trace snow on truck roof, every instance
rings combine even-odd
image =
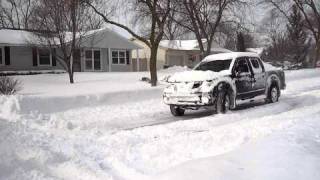
[[[229,53],[223,53],[211,55],[207,56],[203,61],[203,62],[210,61],[221,60],[234,59],[238,57],[250,56],[251,57],[259,57],[258,54],[250,52],[231,52]]]

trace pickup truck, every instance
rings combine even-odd
[[[275,67],[262,61],[258,55],[254,53],[236,52],[225,53],[208,56],[192,69],[194,70],[177,73],[172,76],[167,77],[166,81],[168,85],[164,90],[163,97],[164,103],[169,105],[172,115],[177,116],[183,116],[186,109],[197,110],[200,108],[213,107],[217,113],[223,113],[236,108],[238,100],[245,100],[252,99],[258,96],[263,96],[268,103],[273,103],[278,101],[282,90],[286,88],[285,79],[285,75],[283,70]]]

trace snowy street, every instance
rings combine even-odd
[[[226,179],[230,180],[251,179],[320,179],[320,69],[308,69],[286,72],[287,89],[282,92],[279,102],[272,104],[265,104],[260,101],[244,104],[227,114],[219,115],[203,110],[194,112],[188,111],[184,117],[172,117],[168,106],[163,103],[162,94],[163,84],[153,89],[146,83],[138,80],[148,73],[81,73],[75,75],[77,84],[69,85],[66,81],[67,74],[49,75],[17,76],[23,83],[24,88],[19,95],[11,97],[0,97],[0,179],[12,180],[31,179],[70,179],[93,180],[170,179],[174,180],[203,179]],[[159,76],[164,76],[173,72],[161,71]]]

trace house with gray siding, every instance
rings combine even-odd
[[[202,60],[200,48],[197,40],[162,40],[159,45],[157,56],[157,68],[160,69],[173,66],[184,66],[193,67],[197,64]],[[132,37],[131,41],[137,43],[144,48],[133,52],[132,56],[133,60],[133,66],[135,71],[147,71],[149,67],[150,61],[150,48],[140,41]],[[212,42],[211,46],[211,50],[210,54],[224,53],[229,52],[233,52],[229,50],[221,47],[215,42]],[[203,43],[206,49],[207,44],[205,39],[203,39]]]
[[[128,72],[133,71],[132,58],[132,51],[142,47],[107,28],[104,28],[90,32],[82,38],[79,49],[75,52],[72,57],[74,61],[74,70],[80,72]],[[27,31],[2,29],[0,32],[0,72],[9,71],[31,71],[54,70],[62,70],[63,68],[49,48],[43,47],[43,45],[35,43],[37,41],[32,41],[36,36],[32,33]],[[59,49],[56,49],[57,53],[59,53]]]

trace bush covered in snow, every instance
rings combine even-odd
[[[4,76],[0,76],[0,95],[12,95],[16,93],[20,90],[21,90],[22,86],[22,82],[12,77]]]

